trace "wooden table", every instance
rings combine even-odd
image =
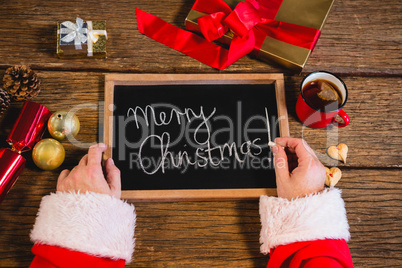
[[[402,82],[401,78],[402,8],[399,0],[336,0],[317,45],[302,74],[295,75],[282,68],[245,57],[221,73],[263,73],[284,72],[291,136],[304,138],[314,149],[324,163],[337,164],[343,172],[343,177],[337,186],[343,191],[351,232],[350,249],[356,267],[402,266],[402,188],[401,184],[402,150],[401,114]],[[150,1],[144,0],[62,1],[61,0],[18,1],[0,1],[0,78],[8,67],[18,64],[27,64],[37,71],[42,83],[42,92],[35,100],[53,111],[70,108],[79,104],[92,104],[78,112],[82,128],[77,138],[84,143],[98,141],[98,104],[104,97],[104,73],[216,73],[220,72],[154,41],[138,32],[135,14],[135,6],[181,27],[194,0]],[[269,258],[259,253],[259,239],[260,223],[257,200],[251,201],[157,203],[135,203],[137,212],[136,245],[133,263],[128,267],[158,267],[174,266],[197,267],[227,266],[236,267],[265,267]],[[62,167],[54,171],[42,171],[35,167],[28,153],[28,164],[16,184],[0,206],[0,267],[27,267],[33,258],[29,236],[37,212],[41,197],[55,190],[57,175],[63,169],[73,167],[86,151],[65,142],[66,159]],[[340,75],[349,88],[349,100],[344,109],[350,116],[351,123],[347,128],[310,129],[302,126],[295,114],[295,104],[301,79],[305,74],[318,70],[326,70]],[[107,20],[108,34],[108,59],[59,60],[55,54],[57,21],[74,20],[77,15],[85,19]],[[343,142],[350,146],[347,164],[331,163],[325,153],[327,142]],[[7,146],[4,141],[10,130],[22,104],[14,103],[0,123],[1,148]]]

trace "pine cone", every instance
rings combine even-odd
[[[3,114],[8,108],[10,104],[11,99],[9,94],[8,93],[8,92],[1,88],[0,89],[0,118]]]
[[[40,81],[37,76],[35,72],[33,72],[30,68],[25,65],[16,65],[7,69],[3,78],[3,82],[4,82],[3,86],[5,90],[9,93],[13,100],[22,101],[31,99],[39,94],[40,90]]]

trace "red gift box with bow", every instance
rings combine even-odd
[[[269,62],[275,62],[294,71],[299,72],[303,69],[320,35],[321,30],[332,6],[334,0],[262,0],[258,1],[250,0],[243,2],[236,0],[197,0],[187,17],[185,23],[187,29],[202,33],[206,39],[214,39],[226,44],[235,45],[231,42],[240,43],[238,39],[244,39],[244,36],[253,34],[255,39],[251,53],[262,60]]]
[[[334,0],[246,0],[242,2],[238,0],[197,0],[188,15],[185,23],[188,30],[199,32],[202,36],[196,35],[178,28],[152,15],[137,9],[137,19],[139,31],[159,42],[184,53],[212,67],[222,70],[242,57],[250,53],[263,60],[270,62],[276,62],[290,69],[300,72],[304,66],[320,35],[320,31],[324,24]],[[229,48],[216,45],[213,40],[228,44]]]

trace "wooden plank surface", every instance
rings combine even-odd
[[[328,166],[340,166],[344,176],[338,185],[343,191],[352,238],[349,243],[355,267],[402,267],[402,202],[401,174],[402,158],[401,103],[402,85],[401,51],[402,35],[402,7],[399,0],[370,1],[362,0],[336,0],[317,45],[301,75],[295,75],[282,68],[245,57],[224,71],[217,71],[138,33],[135,15],[136,6],[182,28],[184,20],[194,1],[190,0],[155,1],[137,0],[133,1],[123,0],[85,1],[69,3],[60,0],[48,1],[0,1],[0,78],[6,68],[15,64],[28,64],[37,71],[42,82],[42,93],[34,100],[53,110],[76,108],[82,127],[77,138],[80,144],[73,145],[65,141],[66,159],[61,168],[54,171],[41,171],[33,165],[29,152],[24,154],[27,159],[27,167],[0,207],[0,267],[27,267],[32,259],[29,233],[33,225],[41,197],[55,190],[57,174],[64,168],[71,169],[86,152],[89,145],[99,140],[99,109],[104,98],[104,73],[261,73],[284,72],[290,131],[292,136],[305,138],[318,154],[321,161]],[[260,222],[257,201],[155,203],[135,203],[138,216],[136,232],[137,244],[133,263],[127,267],[162,267],[171,266],[202,267],[264,267],[269,258],[259,253]],[[349,90],[349,99],[344,109],[351,117],[351,124],[345,128],[312,129],[304,127],[297,119],[294,108],[301,79],[307,72],[324,70],[336,73],[344,80]],[[77,16],[93,20],[107,20],[108,35],[108,59],[59,60],[55,54],[56,21],[72,20]],[[14,103],[0,123],[0,147],[7,147],[5,140],[18,114],[21,103]],[[330,160],[325,153],[327,146],[344,142],[350,147],[346,165]]]
[[[61,0],[49,1],[44,0],[30,1],[16,0],[18,1],[1,1],[0,14],[0,52],[1,58],[0,67],[23,63],[29,64],[38,69],[131,72],[212,72],[211,68],[152,40],[138,32],[135,13],[136,7],[153,14],[174,25],[183,28],[185,18],[195,1],[189,0],[174,0],[161,3],[157,1],[106,0],[102,1],[91,0],[70,5]],[[332,70],[338,73],[359,73],[401,75],[400,45],[402,41],[401,26],[402,8],[399,1],[393,0],[376,1],[356,0],[337,0],[334,4],[315,49],[305,68],[307,72],[319,69]],[[75,20],[76,16],[91,20],[106,20],[109,39],[107,44],[108,48],[108,59],[59,60],[55,54],[56,40],[56,21]],[[230,72],[243,71],[253,72],[282,71],[278,66],[271,66],[259,61],[245,57],[226,70]]]
[[[127,267],[169,267],[173,266],[190,267],[264,267],[269,258],[259,253],[259,240],[260,225],[258,207],[258,201],[228,201],[224,202],[135,203],[137,213],[136,242],[136,250],[134,254],[134,262]],[[402,186],[400,182],[401,170],[363,169],[343,170],[344,176],[339,183],[346,205],[352,238],[349,244],[355,266],[359,267],[402,266],[400,242],[402,230]],[[28,267],[33,256],[29,253],[30,249],[29,232],[34,222],[41,196],[53,191],[57,181],[50,176],[51,172],[43,172],[29,166],[29,171],[24,173],[1,205],[0,221],[4,223],[0,229],[0,267]]]
[[[397,78],[367,77],[352,76],[343,78],[350,89],[350,99],[344,110],[351,116],[351,125],[342,129],[321,130],[304,128],[295,117],[294,106],[296,100],[298,87],[302,77],[294,76],[286,78],[287,100],[291,135],[305,138],[320,155],[320,159],[324,162],[330,160],[325,154],[325,143],[330,132],[338,130],[339,141],[347,143],[350,149],[347,165],[329,161],[343,170],[344,177],[338,187],[343,189],[352,233],[351,250],[356,267],[368,267],[376,264],[380,265],[386,255],[389,264],[400,260],[401,251],[392,245],[401,241],[401,183],[400,162],[401,148],[395,145],[401,144],[400,119],[401,109],[398,103],[398,97],[376,90],[390,84],[400,85],[401,81]],[[218,266],[228,262],[238,267],[262,267],[267,262],[267,258],[258,253],[258,233],[260,228],[257,201],[240,202],[203,202],[136,204],[138,216],[138,224],[136,230],[137,243],[134,263],[131,267],[156,266],[183,265]],[[40,171],[30,160],[29,154],[24,155],[28,160],[28,165],[20,179],[0,207],[0,221],[8,223],[0,228],[0,253],[4,256],[0,260],[0,266],[17,267],[26,266],[32,256],[27,256],[30,246],[28,235],[34,221],[41,197],[55,190],[57,174],[64,168],[71,169],[86,152],[86,148],[79,148],[67,142],[62,142],[66,149],[66,161],[57,171]],[[103,100],[104,75],[100,73],[70,72],[67,76],[64,72],[40,71],[39,75],[42,80],[43,90],[36,100],[52,110],[72,108],[76,105],[86,105],[91,108],[85,108],[77,112],[82,127],[77,139],[84,143],[92,143],[98,139],[98,111],[91,107],[97,107],[99,101]],[[11,127],[21,104],[15,103],[1,123],[0,137],[4,140]],[[384,235],[388,239],[386,243],[379,242]],[[391,168],[397,169],[376,169],[376,167]]]
[[[328,165],[336,165],[341,164],[336,161],[332,161],[326,154],[326,150],[329,146],[344,143],[348,145],[349,149],[347,163],[341,165],[351,167],[402,167],[401,154],[402,156],[402,134],[401,130],[402,120],[402,106],[400,105],[402,88],[402,79],[399,77],[384,77],[348,76],[341,76],[347,86],[349,95],[348,101],[343,109],[350,117],[351,123],[347,127],[341,128],[331,126],[325,129],[313,129],[301,125],[297,118],[295,110],[295,106],[301,81],[301,76],[295,76],[289,77],[285,82],[287,90],[286,94],[289,117],[291,136],[303,138],[309,143],[316,152],[322,162]],[[390,86],[393,89],[387,90]]]
[[[299,121],[295,113],[295,105],[302,76],[287,76],[285,82],[287,107],[289,116],[289,127],[291,136],[304,138],[315,149],[323,163],[352,167],[401,167],[402,146],[402,132],[398,131],[402,123],[402,107],[400,103],[400,94],[402,87],[402,80],[398,77],[374,77],[348,76],[342,77],[349,90],[349,99],[344,108],[351,118],[351,124],[344,128],[330,127],[326,129],[313,129],[303,126]],[[98,107],[104,99],[104,73],[39,71],[38,74],[41,79],[43,88],[36,101],[44,105],[53,112],[62,109],[78,109],[77,114],[81,122],[81,130],[77,138],[82,143],[95,143],[98,139]],[[346,164],[342,164],[336,161],[332,161],[325,153],[328,146],[337,144],[341,142],[346,143],[349,147],[348,159]],[[19,103],[15,103],[5,116],[0,131],[0,136],[6,137],[6,134],[10,132],[18,111]],[[66,158],[67,167],[75,163],[76,158]],[[378,90],[393,85],[395,91]],[[84,152],[84,149],[72,147],[72,151]],[[4,75],[4,71],[0,71],[0,76]]]

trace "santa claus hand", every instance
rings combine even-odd
[[[286,137],[284,138],[276,138],[274,143],[278,144],[272,148],[274,155],[274,161],[276,176],[278,198],[279,197],[285,198],[290,200],[294,198],[305,196],[309,194],[318,192],[323,190],[326,177],[325,167],[319,161],[314,152],[304,140],[300,139]]]
[[[101,164],[102,157],[102,153],[106,150],[107,146],[101,143],[90,147],[87,155],[84,156],[76,167],[74,167],[71,171],[67,170],[62,171],[58,179],[57,186],[57,191],[68,192],[77,191],[83,192],[87,191],[111,195],[120,198],[121,196],[121,184],[120,171],[114,164],[113,160],[110,158],[106,161],[105,168],[106,174],[104,175]]]

